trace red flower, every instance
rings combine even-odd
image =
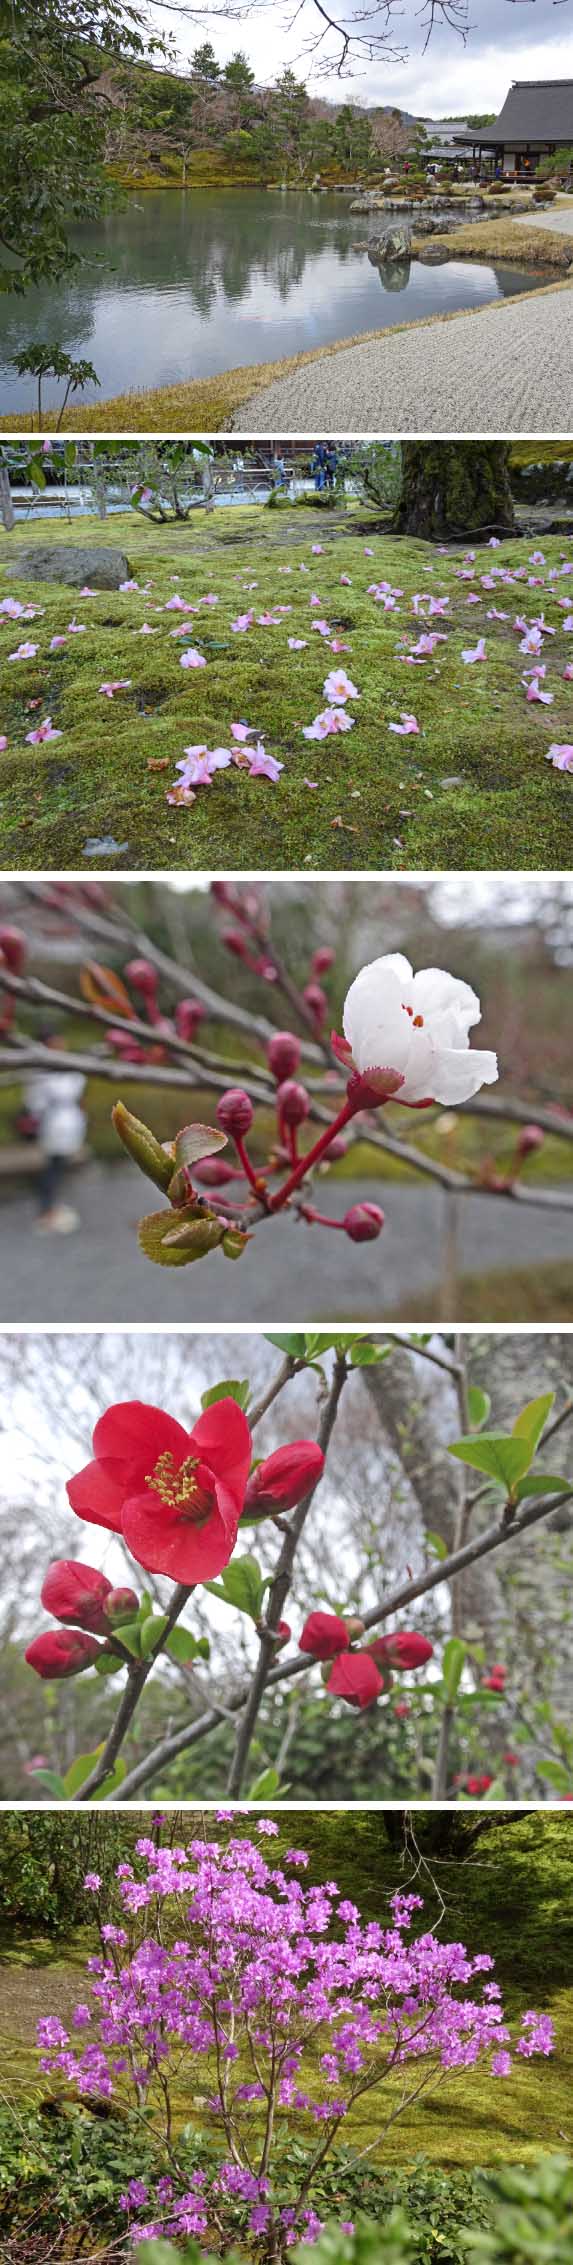
[[[478,1796],[487,1791],[493,1782],[492,1775],[487,1774],[483,1774],[479,1776],[468,1776],[465,1782],[465,1788],[468,1794],[474,1796]]]
[[[258,1465],[249,1478],[245,1495],[245,1511],[263,1515],[281,1510],[289,1510],[296,1506],[317,1483],[324,1469],[324,1454],[315,1441],[300,1440],[282,1447]]]
[[[519,1755],[508,1749],[502,1756],[502,1760],[507,1767],[519,1766]]]
[[[326,1687],[331,1694],[341,1697],[350,1704],[362,1710],[370,1706],[381,1694],[384,1689],[384,1681],[370,1655],[366,1652],[344,1654],[336,1660],[328,1678]]]
[[[396,1670],[412,1670],[425,1665],[433,1655],[433,1646],[426,1638],[415,1632],[401,1631],[375,1640],[368,1648],[372,1657],[381,1664],[385,1663]]]
[[[106,1604],[113,1592],[111,1583],[104,1574],[77,1561],[65,1560],[51,1563],[41,1591],[41,1601],[46,1610],[62,1623],[88,1630],[95,1634],[109,1634],[109,1622],[106,1616]]]
[[[309,1615],[304,1625],[298,1645],[299,1649],[317,1659],[330,1660],[349,1648],[349,1633],[345,1621],[338,1616],[317,1610]]]
[[[405,1701],[398,1701],[394,1704],[393,1711],[395,1716],[400,1719],[406,1717],[410,1714],[411,1710],[410,1704]]]
[[[61,1628],[38,1635],[26,1649],[25,1657],[29,1665],[45,1680],[57,1680],[76,1675],[90,1667],[99,1654],[101,1648],[94,1637],[75,1629]]]
[[[95,1460],[68,1483],[67,1492],[73,1510],[82,1518],[121,1533],[133,1557],[146,1568],[191,1586],[222,1571],[234,1549],[251,1457],[251,1435],[244,1414],[232,1397],[225,1397],[203,1413],[190,1432],[162,1410],[136,1400],[110,1408],[94,1427],[93,1443]]]
[[[489,1675],[486,1677],[482,1678],[482,1688],[503,1693],[504,1691],[507,1674],[507,1668],[501,1663],[494,1663]]]

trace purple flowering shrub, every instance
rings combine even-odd
[[[58,2018],[48,2016],[38,2026],[44,2071],[61,2071],[79,2093],[106,2099],[127,2093],[157,2135],[158,2175],[153,2185],[135,2174],[121,2200],[134,2239],[191,2236],[209,2245],[226,2246],[231,2235],[247,2228],[251,2245],[277,2257],[302,2238],[315,2240],[322,2230],[312,2191],[343,2125],[366,2093],[375,2091],[380,2136],[424,2091],[487,2058],[492,2077],[510,2075],[514,2059],[553,2051],[553,2026],[549,2017],[528,2010],[513,2041],[488,1953],[471,1957],[461,1943],[440,1941],[433,1932],[412,1933],[421,1898],[397,1892],[391,1899],[387,1925],[363,1921],[355,1904],[340,1895],[335,1882],[307,1886],[300,1877],[309,1862],[305,1851],[293,1849],[274,1867],[254,1839],[195,1837],[187,1846],[163,1847],[144,1837],[135,1844],[139,1869],[124,1861],[116,1872],[125,1925],[106,1922],[99,1911],[100,1875],[89,1874],[85,1884],[97,1899],[102,1953],[89,1958],[90,1994],[75,2009],[72,2037]],[[186,2169],[184,2134],[177,2140],[177,2110],[197,2056],[205,2057],[215,2153],[212,2169]],[[286,2196],[283,2153],[280,2193],[272,2176],[278,2141],[298,2116],[307,2146],[296,2150]],[[260,1819],[255,1830],[263,1841],[279,1833],[274,1820]]]

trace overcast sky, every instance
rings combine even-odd
[[[573,0],[468,0],[469,30],[466,42],[450,25],[436,27],[424,54],[426,0],[396,0],[387,50],[350,81],[339,82],[334,71],[317,79],[308,47],[319,21],[313,0],[305,0],[295,13],[295,1],[270,0],[270,6],[237,0],[235,21],[218,21],[218,11],[225,0],[214,0],[213,12],[191,7],[179,17],[158,9],[164,28],[172,33],[175,21],[178,51],[182,60],[188,58],[198,42],[209,36],[222,64],[239,47],[246,53],[259,83],[272,83],[286,60],[312,88],[332,99],[394,104],[420,115],[436,116],[500,109],[512,78],[571,77]],[[366,11],[366,0],[329,0],[333,17],[348,24]],[[383,10],[373,12],[372,30],[383,31]],[[396,51],[405,53],[404,61],[395,61]]]

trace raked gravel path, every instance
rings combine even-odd
[[[477,312],[413,326],[328,352],[252,395],[236,414],[232,429],[250,433],[305,435],[323,432],[401,435],[564,435],[573,432],[573,284],[524,297],[495,303]],[[573,229],[573,207],[555,216],[568,232]]]

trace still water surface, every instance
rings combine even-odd
[[[454,260],[434,269],[414,261],[381,272],[355,244],[367,232],[368,220],[349,213],[346,200],[327,194],[269,192],[253,189],[220,191],[194,190],[134,193],[102,222],[75,233],[82,263],[56,291],[46,287],[0,304],[0,412],[5,415],[34,408],[34,382],[18,378],[8,367],[10,356],[33,339],[58,343],[75,358],[88,357],[97,369],[103,398],[129,389],[173,384],[244,364],[276,359],[355,333],[479,304],[529,288],[537,278],[525,270]],[[61,388],[45,385],[45,404],[61,399]],[[89,386],[81,399],[98,399],[97,390]]]

